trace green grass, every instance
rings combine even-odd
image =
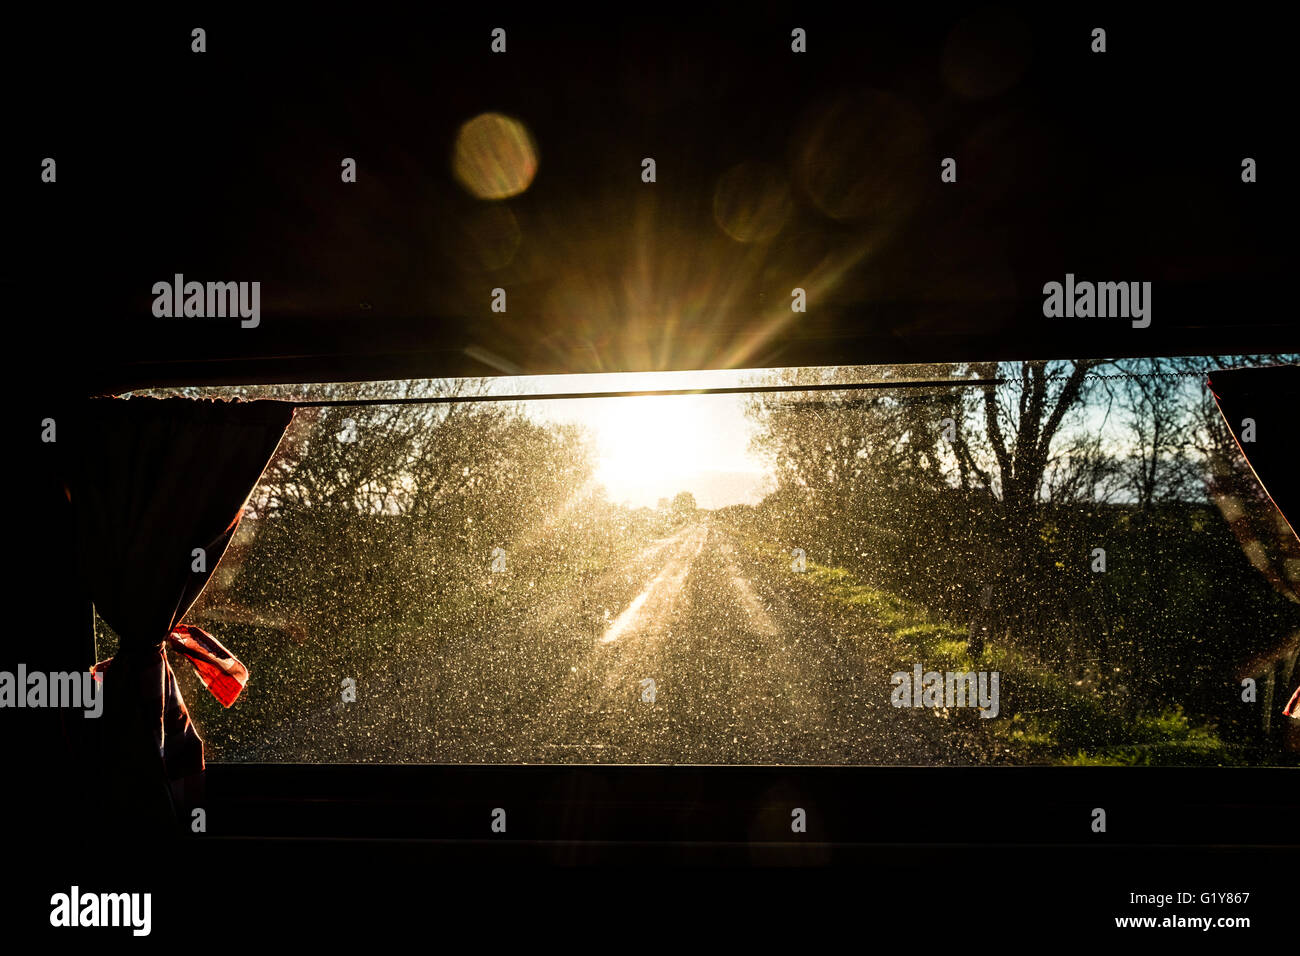
[[[1002,672],[1000,718],[954,728],[951,733],[985,733],[988,753],[1006,762],[1075,765],[1235,765],[1245,762],[1236,749],[1226,746],[1212,727],[1192,723],[1179,707],[1128,717],[1116,712],[1103,697],[1075,686],[1068,678],[1019,650],[1000,644],[989,644],[977,661],[968,653],[966,628],[934,615],[926,608],[863,581],[848,569],[807,562],[804,582],[825,599],[850,614],[851,623],[886,639],[887,667],[907,671],[919,660],[927,670],[952,671],[986,670]],[[783,569],[789,566],[788,552],[773,541],[750,539],[751,545]]]

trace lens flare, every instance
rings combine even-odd
[[[732,168],[719,180],[714,195],[714,216],[720,228],[738,242],[751,243],[770,240],[780,232],[791,212],[792,202],[790,191],[783,175],[776,168],[764,163],[750,161],[742,163]]]
[[[466,272],[491,271],[505,268],[512,262],[522,241],[521,229],[509,206],[502,204],[475,204],[475,208],[459,217],[448,217],[442,231],[443,251]]]
[[[471,195],[481,199],[504,199],[521,194],[529,187],[537,171],[538,161],[536,146],[526,126],[520,121],[498,113],[484,113],[460,126],[453,149],[452,168],[454,176]]]
[[[854,90],[819,105],[796,138],[796,174],[806,194],[825,215],[840,221],[860,220],[883,229],[894,228],[907,215],[924,188],[929,167],[916,161],[928,148],[928,133],[922,116],[901,99],[881,90]]]

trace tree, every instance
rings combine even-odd
[[[673,498],[671,504],[671,510],[675,515],[688,517],[694,515],[697,509],[697,504],[694,495],[688,491],[683,491],[676,494]]]
[[[1057,461],[1060,450],[1053,447],[1067,416],[1085,402],[1089,373],[1103,362],[1099,360],[1080,360],[1067,363],[1022,362],[1017,369],[1009,364],[986,363],[974,366],[982,379],[993,379],[1004,371],[1006,385],[989,384],[982,386],[979,406],[984,426],[983,438],[993,459],[987,467],[981,467],[964,439],[955,451],[961,467],[975,474],[995,502],[987,547],[992,551],[979,574],[976,591],[983,596],[981,615],[990,634],[1028,639],[1030,629],[1039,630],[1043,611],[1055,603],[1045,546],[1032,517],[1042,499],[1049,469]],[[973,653],[983,642],[972,636],[971,649]]]
[[[1149,513],[1161,502],[1184,499],[1200,490],[1202,471],[1192,453],[1194,420],[1186,396],[1186,379],[1178,375],[1169,359],[1149,358],[1128,361],[1122,364],[1128,374],[1120,378],[1119,402],[1125,414],[1129,451],[1120,458],[1123,482],[1142,513]]]

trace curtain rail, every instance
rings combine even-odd
[[[708,388],[549,393],[411,398],[347,399],[302,401],[286,401],[296,407],[349,407],[390,405],[457,404],[641,397],[664,397],[700,395],[851,391],[881,389],[963,388],[994,386],[1005,383],[1007,379],[966,379],[955,381],[913,381],[796,385],[743,386]]]

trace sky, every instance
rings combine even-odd
[[[568,399],[528,403],[525,408],[536,420],[579,425],[588,429],[596,445],[597,465],[595,479],[604,486],[610,502],[653,508],[660,500],[688,490],[701,508],[712,509],[737,504],[757,504],[774,485],[769,465],[749,450],[754,424],[744,413],[746,395],[714,394],[677,396],[640,396],[593,399]],[[741,383],[740,374],[665,373],[652,375],[545,376],[545,388],[555,391],[579,391],[594,387],[603,391],[724,387]],[[537,389],[535,378],[528,388]]]
[[[776,485],[770,464],[750,449],[756,428],[744,411],[750,394],[626,395],[607,397],[524,400],[531,395],[575,394],[741,387],[784,381],[827,381],[823,374],[832,372],[836,381],[872,380],[882,373],[881,369],[853,368],[845,369],[728,370],[523,376],[504,376],[472,382],[472,388],[489,395],[520,397],[519,409],[540,423],[571,424],[588,430],[596,451],[595,479],[611,502],[649,508],[682,492],[691,492],[700,508],[713,509],[739,504],[757,505]],[[1069,426],[1103,434],[1112,454],[1132,454],[1131,438],[1118,407],[1108,417],[1102,395],[1096,394],[1093,402],[1082,409],[1082,421]],[[145,394],[177,394],[293,398],[275,385],[146,390]],[[407,395],[447,394],[454,384],[451,380],[426,380]],[[1184,381],[1178,398],[1185,408],[1198,400],[1203,384],[1190,378]],[[308,401],[336,386],[300,386],[288,390]],[[928,377],[928,373],[901,366],[883,369],[891,377]],[[374,383],[376,397],[398,383]],[[363,384],[359,394],[369,397]]]

